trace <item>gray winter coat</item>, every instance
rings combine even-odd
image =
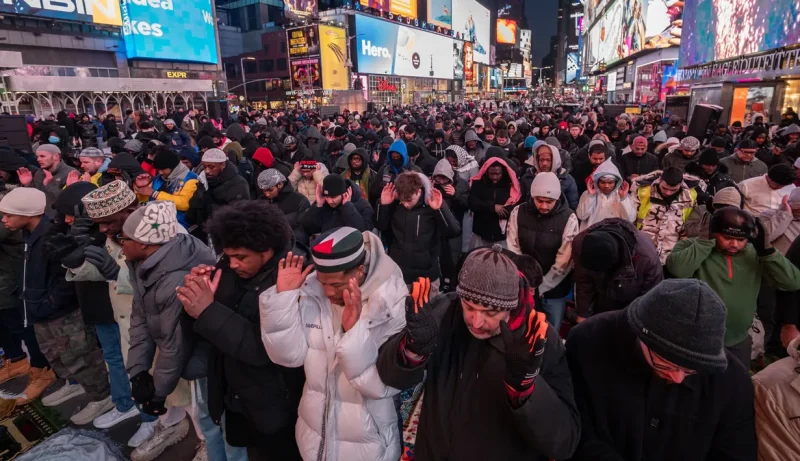
[[[144,261],[129,263],[133,293],[133,302],[130,326],[130,348],[128,354],[127,369],[131,377],[148,370],[154,365],[153,377],[156,397],[165,398],[174,390],[192,354],[193,342],[191,318],[186,314],[174,288],[184,285],[184,276],[199,264],[214,265],[216,261],[211,250],[195,237],[187,234],[178,234],[173,240],[163,246]],[[156,349],[160,352],[154,364]]]
[[[464,147],[469,154],[473,156],[476,161],[480,163],[484,158],[486,154],[488,147],[479,137],[472,129],[466,132],[464,139]],[[470,141],[477,141],[476,147],[473,149],[469,149],[466,144]]]
[[[45,193],[46,201],[45,214],[51,217],[56,217],[56,211],[51,207],[65,186],[68,174],[75,169],[61,161],[52,172],[53,178],[51,182],[45,186],[44,181],[45,177],[43,169],[39,169],[34,173],[32,186]]]

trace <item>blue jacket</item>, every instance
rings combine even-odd
[[[191,138],[185,131],[177,127],[175,127],[172,131],[164,130],[159,136],[159,140],[163,143],[169,146],[174,150],[179,150],[185,146],[191,146]]]

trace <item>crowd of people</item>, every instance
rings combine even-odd
[[[323,117],[312,110],[239,111],[223,123],[197,110],[157,113],[128,111],[119,125],[111,114],[98,125],[89,116],[60,113],[45,120],[29,120],[33,153],[0,147],[0,345],[4,352],[0,383],[25,377],[28,386],[15,402],[19,407],[40,398],[53,407],[85,393],[92,401],[71,417],[72,424],[106,429],[135,417],[141,424],[129,442],[133,461],[151,461],[194,429],[201,441],[196,460],[569,460],[788,460],[800,453],[800,432],[791,410],[799,408],[800,314],[800,128],[791,109],[776,124],[756,113],[751,124],[713,125],[698,136],[689,136],[685,120],[656,113],[607,115],[602,106],[571,109],[505,103],[489,108],[466,104],[382,108]],[[776,360],[750,379],[751,364]]]

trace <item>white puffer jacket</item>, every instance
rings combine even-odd
[[[274,286],[260,296],[262,341],[271,360],[277,364],[288,367],[305,366],[306,381],[299,408],[296,429],[297,443],[304,461],[395,461],[400,458],[401,446],[397,415],[392,397],[400,391],[382,384],[376,368],[379,347],[390,337],[403,330],[405,326],[405,301],[408,291],[399,268],[384,252],[380,239],[370,232],[364,232],[365,245],[368,249],[366,282],[361,286],[363,305],[360,320],[346,333],[333,331],[331,305],[314,273],[309,276],[301,289],[278,293]]]

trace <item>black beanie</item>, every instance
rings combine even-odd
[[[345,180],[342,176],[334,174],[330,174],[323,179],[322,190],[323,196],[328,197],[336,197],[344,194],[347,188],[347,184]]]
[[[661,180],[665,183],[670,186],[675,186],[680,185],[683,180],[683,175],[680,169],[673,167],[669,167],[662,172],[661,176]]]
[[[795,172],[793,167],[787,164],[782,163],[773,166],[769,168],[768,173],[768,178],[782,186],[786,186],[793,183],[795,179]]]
[[[617,264],[619,259],[619,246],[614,236],[601,230],[587,233],[584,238],[581,249],[580,264],[586,269],[597,272],[605,272],[609,270]]]
[[[174,169],[180,162],[178,155],[174,152],[170,150],[161,150],[155,157],[153,161],[153,167],[157,170],[170,169]]]
[[[204,136],[197,140],[197,144],[198,148],[205,148],[209,149],[217,147],[213,140],[213,138],[209,136]]]
[[[719,147],[723,148],[727,147],[727,143],[726,143],[725,139],[724,139],[720,137],[716,137],[710,142],[711,147]]]
[[[713,213],[710,223],[710,234],[719,233],[725,235],[742,238],[753,238],[755,235],[756,224],[753,215],[746,211],[735,207],[728,206],[717,210]]]
[[[703,151],[700,156],[698,162],[699,165],[712,165],[717,166],[719,163],[719,158],[717,152],[712,148],[708,148]]]
[[[344,127],[338,126],[334,129],[334,136],[337,138],[339,138],[344,136],[348,133],[347,132]]]
[[[411,158],[415,157],[420,154],[420,150],[419,146],[413,143],[408,143],[406,144],[407,150],[407,154],[409,158]]]

